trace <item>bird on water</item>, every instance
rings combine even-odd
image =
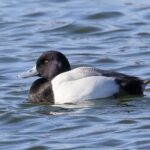
[[[134,76],[127,75],[122,73],[90,67],[79,67],[72,70],[68,60],[66,56],[60,52],[51,50],[45,52],[37,59],[36,64],[33,68],[26,72],[20,74],[20,78],[21,77],[25,78],[33,76],[39,76],[40,78],[33,82],[30,88],[28,96],[29,101],[36,103],[37,102],[49,102],[53,104],[76,103],[80,101],[96,99],[105,98],[113,96],[132,95],[143,95],[144,90],[146,85],[150,82],[150,80],[144,80]]]

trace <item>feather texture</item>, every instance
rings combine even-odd
[[[119,91],[119,87],[115,81],[113,77],[109,77],[101,76],[101,73],[97,72],[94,68],[80,67],[81,68],[74,69],[70,71],[63,73],[55,77],[52,81],[52,87],[53,89],[55,102],[56,104],[61,103],[75,103],[82,100],[95,99],[99,98],[103,98],[108,97],[113,95]]]

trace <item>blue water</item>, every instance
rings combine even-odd
[[[110,69],[146,79],[150,79],[150,12],[150,2],[147,0],[113,0],[109,1],[103,0],[48,0],[1,0],[0,5],[0,150],[50,150],[79,149],[124,150],[150,150],[150,108],[150,86],[147,86],[143,97],[128,97],[120,99],[114,99],[110,98],[84,102],[76,105],[60,105],[32,104],[27,101],[28,90],[31,84],[36,78],[24,79],[18,79],[17,75],[33,66],[38,56],[43,52],[49,50],[59,50],[67,56],[73,68],[80,66],[91,66],[104,69]]]

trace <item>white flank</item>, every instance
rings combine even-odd
[[[86,70],[85,72],[84,68],[78,68],[61,74],[55,77],[52,81],[52,86],[54,94],[55,103],[57,104],[70,103],[77,103],[78,101],[85,100],[93,99],[110,97],[111,96],[117,92],[119,91],[119,87],[114,80],[114,78],[101,76],[100,77],[100,73],[99,76],[93,71],[92,73],[92,70],[88,71]]]

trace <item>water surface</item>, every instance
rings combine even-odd
[[[149,108],[150,102],[150,86],[147,86],[144,97],[128,97],[120,99],[111,99],[113,98],[95,100],[91,102],[87,101],[77,105],[59,105],[55,106],[36,104],[32,104],[27,101],[27,96],[28,90],[31,84],[36,78],[24,79],[17,79],[17,74],[33,66],[38,56],[43,52],[50,49],[59,50],[67,56],[73,68],[80,66],[91,66],[104,69],[110,69],[132,75],[135,75],[145,79],[150,79],[150,58],[150,2],[147,0],[114,0],[110,1],[100,0],[77,0],[73,1],[69,0],[43,0],[1,0],[0,7],[0,88],[0,149],[5,150],[31,150],[78,149],[127,150],[150,150],[150,112]]]

